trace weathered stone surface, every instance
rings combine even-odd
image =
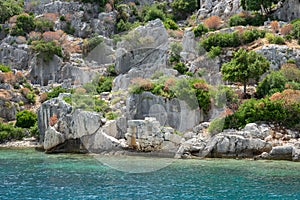
[[[121,141],[118,140],[121,136],[117,128],[117,123],[115,120],[106,122],[103,125],[102,115],[98,113],[74,109],[72,107],[61,99],[68,94],[63,94],[58,97],[45,102],[41,106],[38,111],[38,119],[39,129],[41,134],[40,138],[40,142],[47,152],[79,152],[86,151],[98,153],[104,151],[111,151],[121,149]]]
[[[254,138],[255,139],[245,138],[244,137],[237,135],[230,135],[218,134],[210,140],[208,142],[203,152],[199,152],[201,156],[210,157],[249,157],[251,158],[264,152],[268,152],[272,149],[271,144],[264,141],[260,139]]]
[[[290,21],[294,19],[300,18],[300,11],[299,7],[300,5],[298,0],[287,0],[289,1],[284,1],[283,5],[274,13],[274,17],[275,16],[280,19],[286,21]]]
[[[273,147],[270,153],[269,154],[271,159],[286,160],[291,160],[293,159],[294,151],[294,147],[292,146],[285,145],[287,146],[281,146]]]
[[[160,96],[156,96],[149,92],[144,92],[140,94],[134,94],[130,95],[127,99],[127,113],[128,119],[143,119],[146,117],[155,117],[159,121],[162,126],[169,126],[174,128],[182,132],[192,128],[196,125],[201,121],[201,116],[199,110],[193,110],[183,101],[176,99],[168,99]]]
[[[165,72],[167,63],[168,36],[167,32],[162,22],[158,19],[153,21],[148,22],[145,26],[141,26],[135,29],[127,34],[122,41],[117,44],[116,57],[116,63],[115,70],[120,74],[116,79],[114,83],[114,90],[127,89],[129,84],[131,80],[138,77],[147,78],[151,77],[155,72]]]
[[[296,64],[299,65],[300,63],[300,49],[296,48],[291,48],[287,46],[283,45],[279,45],[271,44],[270,45],[264,46],[260,49],[256,50],[257,53],[261,53],[263,55],[268,59],[270,63],[270,67],[272,70],[276,70],[280,69],[281,65],[286,63],[286,61],[290,59],[295,60]]]
[[[0,42],[0,63],[10,66],[12,70],[13,69],[24,70],[28,68],[29,60],[29,50],[27,45],[10,45],[7,43],[6,42],[2,42],[1,44]],[[14,40],[14,38],[11,39]]]
[[[211,16],[218,16],[222,18],[226,18],[233,15],[238,13],[242,11],[242,8],[240,4],[240,0],[229,0],[225,1],[219,0],[203,0],[205,1],[200,1],[201,3],[201,7],[198,11],[197,14],[197,18],[200,19],[204,19]]]
[[[182,43],[183,50],[182,51],[180,54],[181,58],[185,61],[195,60],[198,55],[197,42],[195,38],[195,36],[192,30],[193,29],[185,29],[183,38]]]

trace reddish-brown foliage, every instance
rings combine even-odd
[[[289,89],[285,90],[281,93],[278,92],[272,95],[270,98],[271,101],[280,100],[284,101],[283,102],[283,105],[287,106],[290,105],[300,102],[300,90],[296,90]]]
[[[280,31],[282,35],[288,35],[291,31],[293,27],[293,25],[291,24],[286,24],[288,25],[284,25],[281,29]]]
[[[48,96],[47,93],[42,93],[40,96],[40,102],[42,103],[46,101]]]
[[[270,26],[273,32],[275,33],[279,31],[279,23],[276,21],[272,21],[270,24]]]
[[[53,126],[58,122],[58,118],[56,114],[55,114],[49,118],[49,126]]]
[[[142,90],[148,91],[152,89],[153,89],[153,83],[150,81],[152,80],[140,78],[136,78],[131,81],[133,84],[139,86],[137,87],[144,89]]]
[[[175,86],[175,82],[176,83],[174,78],[170,78],[166,80],[164,84],[164,90],[166,91],[170,91],[173,86]]]
[[[59,41],[61,37],[61,35],[57,32],[48,31],[48,32],[43,33],[43,39],[47,42],[57,40],[55,41]]]
[[[291,63],[287,63],[281,66],[281,70],[280,70],[289,81],[293,81],[300,82],[300,69],[298,69],[298,67],[294,64]]]
[[[199,82],[195,83],[194,83],[193,87],[194,85],[194,88],[199,89],[206,91],[208,91],[208,89],[209,89],[207,84],[206,83]]]
[[[221,24],[221,20],[222,21],[220,17],[216,16],[212,16],[210,17],[205,20],[204,21],[204,25],[210,29],[214,29],[215,30],[219,28]]]
[[[25,88],[21,88],[20,90],[24,97],[25,96],[26,97],[31,91],[29,90],[31,89]]]
[[[0,72],[0,83],[5,83],[12,84],[12,85],[16,83],[16,76],[11,72],[4,72],[6,73]]]
[[[44,15],[43,13],[43,18],[44,18],[52,22],[55,22],[57,20],[58,16],[58,14],[56,13],[45,13]]]

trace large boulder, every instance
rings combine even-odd
[[[268,158],[279,160],[292,160],[293,158],[294,153],[295,151],[293,146],[285,145],[286,146],[281,146],[273,147],[270,153],[269,154],[270,157]]]
[[[162,126],[169,126],[174,128],[182,132],[192,128],[198,124],[203,118],[200,113],[198,109],[193,110],[188,106],[186,102],[175,98],[174,99],[170,99],[163,97],[154,95],[149,92],[144,92],[140,94],[134,94],[130,95],[127,99],[127,115],[128,119],[143,119],[146,117],[155,117],[159,121]]]
[[[290,21],[295,19],[300,18],[300,10],[299,8],[300,4],[298,0],[287,0],[289,1],[284,1],[283,5],[274,13],[274,16],[278,18],[279,19],[286,21]]]
[[[79,110],[73,110],[72,106],[71,106],[62,100],[63,95],[59,97],[52,99],[43,103],[38,111],[38,122],[40,134],[40,142],[46,151],[50,153],[55,152],[88,152],[86,151],[94,152],[111,151],[117,149],[120,142],[115,138],[109,135],[110,128],[104,127],[101,118],[101,114],[97,113]]]
[[[121,74],[115,79],[113,90],[127,89],[129,84],[131,80],[138,77],[149,78],[155,73],[159,72],[168,73],[166,69],[167,61],[168,35],[166,30],[162,22],[158,19],[153,21],[148,22],[145,26],[141,26],[128,33],[123,39],[122,41],[117,44],[116,57],[116,64],[115,68],[118,74]],[[170,75],[174,72],[169,72]]]

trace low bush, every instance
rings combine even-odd
[[[185,74],[188,70],[187,66],[183,63],[181,62],[176,63],[173,67],[173,69],[177,70],[180,74]]]
[[[232,26],[238,26],[240,25],[245,26],[246,24],[247,23],[245,18],[240,16],[241,15],[235,14],[237,15],[234,15],[229,18],[229,25]]]
[[[33,31],[35,28],[34,17],[30,15],[24,14],[17,16],[17,18],[16,25],[12,28],[11,35],[16,36],[24,36],[31,31]]]
[[[210,51],[213,46],[216,47],[216,46],[223,47],[238,47],[241,43],[239,36],[240,35],[236,32],[232,33],[217,33],[211,34],[207,37],[202,39],[201,43],[200,43],[203,48],[207,51]]]
[[[222,21],[220,17],[216,16],[212,16],[204,20],[204,25],[210,29],[215,30],[219,29],[221,25],[221,21]]]
[[[266,37],[269,42],[269,43],[274,44],[285,44],[285,41],[283,37],[275,35],[271,33],[268,33],[267,32]]]
[[[280,92],[284,90],[285,89],[285,85],[287,81],[287,80],[283,74],[281,72],[277,71],[273,71],[269,74],[260,82],[259,83],[257,87],[257,96],[261,98],[267,95],[271,95],[277,92]]]
[[[110,112],[112,111],[109,112],[105,114],[105,118],[109,120],[113,120],[117,118],[118,116],[118,114],[114,112]]]
[[[0,143],[6,142],[10,140],[15,139],[19,140],[26,136],[26,132],[25,130],[21,128],[15,127],[12,124],[8,123],[9,124],[0,123]]]
[[[230,115],[225,118],[225,128],[242,128],[248,123],[258,122],[262,121],[267,122],[276,123],[289,128],[299,128],[300,117],[299,112],[300,114],[300,105],[299,101],[288,104],[282,99],[282,95],[280,93],[276,93],[276,96],[279,96],[279,98],[266,98],[258,100],[254,99],[246,100],[233,115]],[[298,93],[298,98],[300,97]]]
[[[212,59],[220,55],[222,50],[221,47],[216,46],[218,47],[216,47],[212,46],[212,47],[208,53],[208,57]]]
[[[227,86],[223,85],[219,85],[216,89],[211,89],[210,91],[210,95],[212,98],[215,106],[219,108],[227,107],[232,108],[238,103],[238,95],[235,93],[233,89]]]
[[[300,39],[300,23],[294,23],[292,27],[292,29],[290,33],[291,36],[295,39]]]
[[[17,113],[16,118],[16,126],[18,127],[25,128],[29,128],[33,126],[34,126],[37,121],[37,115],[34,113],[30,111],[26,110],[22,111],[21,111]]]
[[[163,10],[160,9],[156,6],[158,5],[152,4],[154,5],[150,6],[146,13],[145,18],[144,16],[144,21],[147,22],[152,20],[159,19],[163,21],[165,21],[166,17],[165,12],[164,14]]]
[[[3,73],[7,72],[11,72],[11,71],[10,67],[2,64],[0,64],[0,71],[5,72]]]
[[[60,87],[62,86],[58,86],[53,88],[48,92],[46,93],[47,95],[47,100],[51,100],[50,99],[58,97],[60,93],[67,93],[68,91],[67,89]]]
[[[246,44],[250,43],[258,39],[259,38],[264,38],[266,34],[266,31],[262,30],[254,29],[249,29],[245,30],[245,31],[241,33],[240,38],[241,36],[241,43]]]
[[[43,40],[39,40],[37,41],[33,41],[32,44],[31,48],[32,48],[34,52],[38,53],[39,57],[43,59],[45,62],[49,62],[53,57],[55,55],[62,57],[62,50],[61,46],[58,46],[54,41],[46,42]]]
[[[175,62],[179,62],[180,60],[180,53],[182,52],[183,48],[181,43],[177,42],[172,42],[170,45],[170,56],[169,60],[171,63]]]
[[[112,89],[112,83],[114,78],[113,77],[101,76],[98,79],[98,80],[97,84],[96,89],[99,94],[103,92],[110,92]]]
[[[166,29],[178,30],[179,28],[179,27],[175,21],[169,18],[165,18],[167,19],[163,22]]]
[[[210,51],[213,46],[216,47],[237,47],[241,45],[242,43],[245,44],[250,43],[256,40],[256,39],[265,37],[266,32],[264,30],[260,31],[256,29],[252,29],[250,30],[245,30],[244,32],[240,33],[236,32],[230,33],[215,33],[211,34],[205,38],[204,37],[200,43],[200,44],[206,51]]]
[[[35,30],[39,32],[53,31],[54,29],[54,22],[51,21],[45,18],[41,18],[36,20],[35,21]]]
[[[280,71],[285,77],[288,81],[292,81],[299,82],[300,84],[300,70],[295,64],[291,63],[287,63],[283,65],[282,64]]]
[[[208,131],[211,135],[212,136],[219,133],[223,131],[225,120],[225,118],[216,118],[212,120],[209,125],[208,130]]]
[[[200,23],[197,27],[193,28],[193,30],[195,37],[200,37],[204,34],[208,32],[209,30],[205,25],[201,24]]]
[[[6,1],[1,1],[0,4],[1,15],[0,16],[0,24],[5,23],[5,21],[9,19],[11,17],[18,14],[22,13],[24,4],[24,1],[20,0],[4,0]]]

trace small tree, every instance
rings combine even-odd
[[[244,86],[244,92],[246,95],[246,86],[248,82],[250,79],[254,79],[258,82],[259,77],[269,69],[269,63],[264,56],[261,55],[253,51],[248,52],[244,49],[240,49],[236,52],[234,52],[233,57],[230,62],[224,63],[221,68],[222,75],[224,80],[227,80],[235,82],[242,82]]]
[[[16,116],[16,126],[18,127],[25,128],[29,128],[35,125],[35,124],[37,120],[37,116],[36,114],[32,112],[27,110],[23,110],[23,111],[18,112]]]
[[[173,13],[175,13],[176,18],[179,19],[184,19],[190,14],[197,9],[197,0],[174,0],[171,5],[172,9],[173,9]]]
[[[260,9],[262,14],[263,13],[269,14],[271,12],[271,8],[273,4],[276,4],[280,2],[282,0],[241,0],[241,4],[244,10],[255,11],[259,11]]]

